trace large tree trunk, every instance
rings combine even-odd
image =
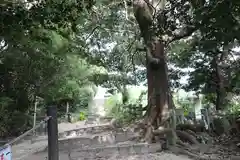
[[[168,73],[167,66],[165,58],[165,54],[163,48],[164,48],[163,44],[159,41],[158,40],[155,44],[155,49],[151,48],[152,52],[149,54],[157,55],[160,60],[159,66],[155,68],[153,68],[151,63],[147,58],[147,65],[146,63],[147,70],[148,90],[148,106],[150,111],[147,118],[148,128],[148,129],[147,133],[145,137],[146,141],[151,142],[152,138],[151,131],[153,129],[157,129],[161,123],[167,119],[168,118],[169,108],[169,94],[168,77]]]
[[[140,28],[143,39],[147,49],[146,58],[147,63],[146,64],[147,71],[148,91],[148,107],[149,112],[146,119],[147,121],[146,132],[145,137],[145,141],[151,142],[153,138],[153,129],[159,128],[159,125],[166,121],[169,117],[169,110],[174,105],[168,105],[172,103],[172,98],[170,95],[169,85],[168,78],[168,72],[166,60],[166,56],[164,52],[164,45],[162,41],[158,39],[154,32],[151,28],[153,22],[152,15],[152,10],[151,5],[149,5],[147,0],[134,0],[134,11],[135,16]]]
[[[220,62],[218,62],[222,59],[219,60],[218,55],[216,55],[213,60],[213,67],[215,70],[215,77],[216,93],[216,97],[215,104],[216,110],[220,110],[224,109],[225,92],[223,81],[224,81],[220,66],[219,65]]]

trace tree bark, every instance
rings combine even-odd
[[[133,4],[134,8],[134,14],[137,21],[145,44],[147,49],[146,58],[147,77],[148,87],[148,107],[149,113],[146,118],[147,122],[145,137],[145,141],[152,142],[153,136],[153,129],[159,128],[159,125],[166,121],[169,117],[169,108],[173,106],[168,104],[173,102],[170,94],[168,78],[168,70],[166,60],[166,56],[164,50],[164,45],[162,41],[157,38],[152,29],[152,25],[153,21],[152,16],[152,10],[151,6],[147,0],[135,0]]]
[[[216,110],[222,110],[224,107],[224,102],[225,96],[224,98],[225,92],[224,86],[223,84],[224,82],[223,77],[220,66],[219,65],[219,60],[218,55],[216,55],[213,60],[213,67],[215,70],[216,87],[216,97],[215,104]]]

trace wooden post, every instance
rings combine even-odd
[[[48,121],[48,160],[59,160],[59,156],[58,139],[58,131],[57,114],[57,109],[56,105],[52,105],[47,108],[47,116],[51,116],[51,117]]]
[[[36,98],[35,97],[34,110],[34,115],[33,128],[36,126],[36,121],[37,111],[37,107],[38,103]],[[34,135],[36,135],[36,131],[34,129]]]
[[[71,123],[71,119],[69,111],[69,102],[66,102],[66,112],[67,122]]]

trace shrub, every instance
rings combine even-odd
[[[81,112],[80,111],[78,120],[81,121],[86,120],[86,118],[85,113]]]
[[[107,115],[115,118],[118,122],[118,123],[123,124],[129,123],[138,119],[142,118],[143,114],[143,109],[144,105],[142,104],[145,93],[139,93],[139,95],[136,99],[136,97],[131,97],[134,95],[132,94],[128,94],[129,97],[125,99],[127,99],[127,101],[123,101],[126,103],[123,103],[122,96],[121,94],[117,94],[110,97],[109,98],[106,102],[105,105],[105,107],[107,111]],[[135,94],[134,96],[136,96]]]

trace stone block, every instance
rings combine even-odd
[[[71,143],[71,145],[76,146],[76,147],[79,146],[84,146],[85,144],[85,146],[93,144],[92,143],[92,139],[89,137],[78,137],[70,139]]]
[[[162,150],[161,144],[159,143],[152,143],[154,144],[150,144],[148,148],[148,152],[150,153],[154,153],[158,152]]]
[[[114,154],[116,154],[117,150],[118,151],[116,147],[114,146],[108,146],[107,148],[106,146],[103,150],[103,155],[106,157],[110,156]]]
[[[98,148],[94,148],[93,152],[95,152],[95,156],[97,157],[101,157],[104,156],[104,149],[106,148],[100,147],[96,147]]]
[[[108,135],[102,135],[94,136],[92,140],[92,144],[100,144],[104,145],[113,144],[115,143],[115,137],[114,137],[110,134],[106,134]]]
[[[77,130],[76,132],[77,136],[79,136],[83,135],[84,131],[82,130]]]
[[[131,146],[127,145],[124,146],[123,144],[122,146],[118,146],[117,151],[118,149],[118,154],[121,156],[129,155],[131,151]]]
[[[60,138],[63,138],[65,134],[65,132],[62,132],[58,134],[59,139]]]
[[[77,131],[73,130],[69,132],[68,137],[76,137],[77,135]]]
[[[141,154],[145,154],[149,153],[149,145],[142,145],[141,152]]]
[[[71,131],[65,131],[65,135],[66,137],[70,135]]]
[[[87,150],[81,150],[79,151],[74,151],[70,153],[70,155],[71,159],[80,158],[89,157],[90,156]]]
[[[110,133],[106,136],[106,140],[107,140],[109,144],[113,144],[116,143],[115,136],[111,133]]]
[[[142,145],[136,144],[135,143],[132,147],[132,153],[135,154],[142,154]]]
[[[90,133],[93,131],[93,127],[89,127],[85,129],[85,132]]]
[[[62,150],[66,150],[68,147],[69,149],[69,147],[71,143],[70,141],[69,143],[69,139],[63,139],[58,141],[59,147],[60,152]]]
[[[231,160],[240,160],[240,156],[231,156]]]
[[[123,142],[128,140],[127,134],[125,132],[123,133],[116,133],[115,135],[115,139],[116,143],[119,142]]]

